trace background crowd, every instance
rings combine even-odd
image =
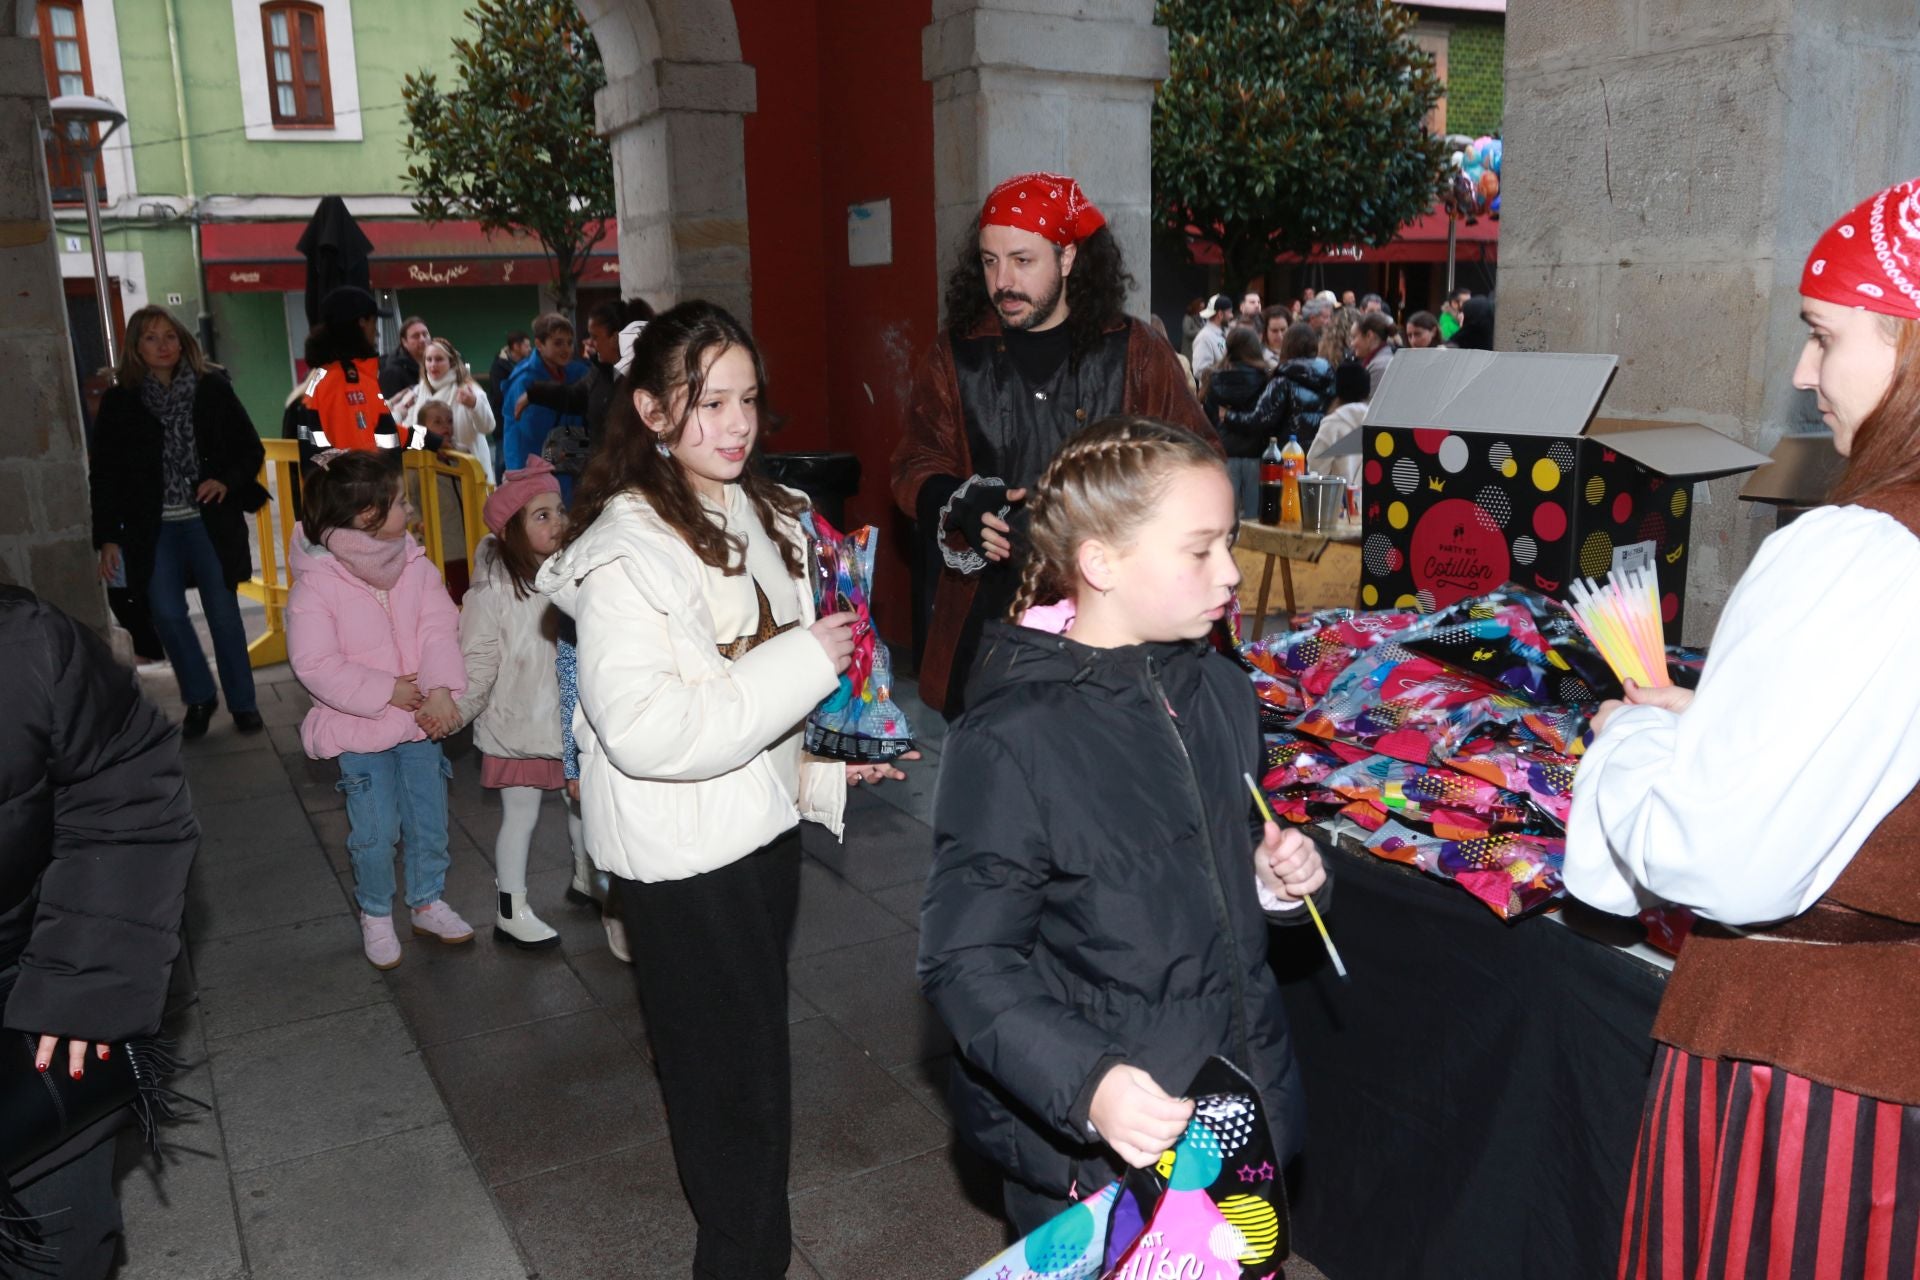
[[[1271,443],[1298,440],[1311,472],[1359,480],[1360,462],[1356,454],[1333,455],[1333,447],[1360,425],[1395,353],[1405,348],[1493,349],[1493,300],[1460,288],[1446,295],[1437,313],[1419,309],[1396,323],[1381,295],[1308,290],[1290,301],[1266,305],[1257,291],[1190,300],[1177,350],[1192,387],[1224,442],[1241,518],[1257,515],[1258,461]],[[1172,341],[1160,319],[1154,318],[1154,329]]]

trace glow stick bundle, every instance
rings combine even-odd
[[[1644,687],[1662,687],[1671,685],[1665,656],[1664,627],[1654,571],[1643,567],[1610,573],[1605,587],[1589,579],[1576,579],[1568,585],[1574,602],[1568,608],[1590,641],[1623,681],[1630,679]]]

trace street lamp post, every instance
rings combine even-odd
[[[107,260],[104,247],[95,172],[97,158],[107,139],[127,118],[108,100],[88,95],[64,95],[52,99],[50,104],[56,128],[65,127],[64,143],[81,157],[84,198],[95,277],[97,298],[108,366],[117,366],[119,357],[119,338],[114,327]],[[105,125],[97,141],[90,139],[85,125]]]

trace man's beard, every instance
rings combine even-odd
[[[1027,331],[1050,322],[1060,308],[1064,294],[1065,276],[1057,272],[1050,292],[1037,300],[1011,290],[1003,290],[993,296],[992,300],[1005,328],[1016,331]],[[1024,318],[1018,321],[1008,320],[1001,308],[1010,301],[1028,302],[1028,310]]]

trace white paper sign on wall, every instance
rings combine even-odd
[[[849,264],[853,266],[887,265],[892,262],[891,208],[891,199],[848,205],[848,242]]]

